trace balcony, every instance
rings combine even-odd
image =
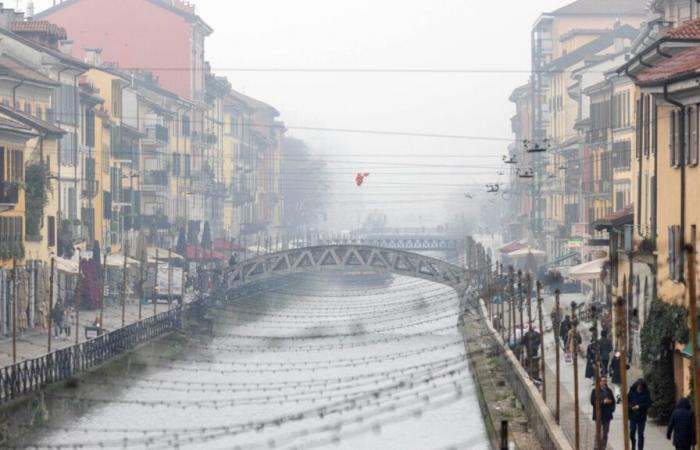
[[[155,171],[147,171],[143,173],[143,184],[142,189],[145,191],[164,191],[168,189],[169,185],[169,173],[165,170],[157,170]]]
[[[142,140],[143,145],[163,145],[169,143],[169,130],[167,127],[160,125],[152,125],[146,127],[146,136]]]
[[[17,204],[19,200],[19,184],[6,181],[0,181],[0,211],[5,211],[9,210],[14,209]]]
[[[97,196],[99,189],[99,181],[92,179],[87,179],[83,181],[82,198],[94,198]]]

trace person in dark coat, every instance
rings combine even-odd
[[[561,323],[559,329],[559,333],[560,341],[565,348],[568,341],[568,335],[572,325],[570,318],[567,314],[564,319]]]
[[[690,402],[687,398],[681,398],[678,402],[671,416],[667,429],[667,438],[669,441],[673,435],[673,444],[676,450],[690,450],[692,446],[696,445],[695,419]]]
[[[616,352],[613,357],[610,363],[610,370],[611,382],[615,385],[619,386],[621,383],[621,371],[620,362],[621,364],[620,356],[620,352]],[[629,370],[629,363],[627,367]]]
[[[600,397],[602,434],[602,446],[600,450],[607,448],[607,444],[610,426],[612,420],[616,405],[614,394],[612,390],[608,387],[606,377],[602,375],[598,388],[591,389],[590,402],[593,407],[593,420],[596,421],[596,397]]]
[[[610,354],[612,353],[613,349],[612,343],[608,336],[607,330],[601,333],[601,337],[598,341],[599,348],[600,354],[601,372],[603,375],[607,375],[610,358]]]
[[[644,450],[644,434],[648,410],[652,403],[650,393],[646,383],[643,379],[639,379],[631,387],[628,394],[628,407],[630,430],[630,437],[632,445],[630,450]]]
[[[585,378],[590,380],[594,378],[595,374],[594,366],[595,360],[595,354],[593,344],[589,344],[587,347],[586,356]]]

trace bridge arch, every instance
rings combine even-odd
[[[441,260],[406,251],[361,245],[324,245],[305,248],[292,249],[264,255],[243,261],[227,271],[225,278],[229,290],[254,282],[282,275],[313,272],[340,273],[389,273],[422,279],[449,286],[461,294],[469,283],[469,272],[465,269]]]

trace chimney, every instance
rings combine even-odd
[[[86,63],[96,67],[101,67],[102,63],[101,58],[102,49],[98,48],[85,48],[85,61]]]
[[[72,40],[60,40],[58,43],[58,50],[63,53],[68,55],[72,55],[74,41]]]

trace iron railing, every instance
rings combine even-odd
[[[52,352],[34,359],[27,360],[0,369],[0,404],[4,403],[39,390],[47,385],[65,380],[85,371],[89,370],[123,353],[133,349],[140,344],[161,336],[170,331],[179,327],[184,313],[199,307],[200,300],[179,308],[170,310],[104,334],[94,339]]]

